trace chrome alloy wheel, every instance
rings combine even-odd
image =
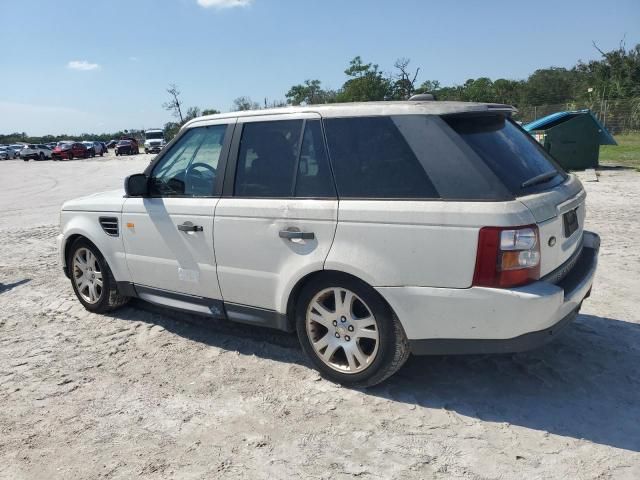
[[[88,248],[79,248],[75,253],[73,260],[73,280],[78,292],[84,301],[91,304],[97,303],[101,298],[103,286],[103,282],[102,271],[95,255]]]
[[[379,333],[378,324],[370,309],[363,300],[350,290],[343,288],[327,288],[316,294],[308,305],[305,321],[308,337],[315,352],[320,360],[329,367],[339,372],[349,374],[359,373],[369,367],[374,360],[378,352],[379,340]]]

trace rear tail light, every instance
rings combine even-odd
[[[480,229],[476,262],[473,285],[478,286],[503,288],[523,285],[539,279],[540,275],[540,252],[538,227],[534,225],[521,227],[484,227]]]

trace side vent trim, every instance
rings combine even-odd
[[[99,222],[102,228],[107,235],[116,237],[119,236],[119,230],[118,219],[115,217],[99,217]]]

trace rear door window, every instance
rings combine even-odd
[[[320,120],[284,120],[280,121],[251,122],[244,124],[239,149],[235,180],[234,193],[235,197],[298,198],[335,198],[335,190],[323,138]]]
[[[533,138],[521,129],[511,120],[499,115],[486,115],[484,116],[459,116],[443,117],[446,122],[495,174],[514,195],[523,195],[556,186],[564,181],[565,175],[553,160]]]

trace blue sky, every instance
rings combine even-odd
[[[0,71],[0,132],[25,131],[30,134],[98,132],[161,126],[172,118],[162,108],[168,83],[178,84],[185,104],[228,111],[234,98],[245,94],[257,101],[283,99],[288,88],[309,78],[319,78],[325,87],[338,88],[346,80],[343,71],[356,54],[390,72],[397,57],[409,57],[414,67],[421,66],[419,80],[436,79],[445,85],[464,83],[465,79],[482,76],[522,79],[538,67],[571,66],[578,60],[598,58],[592,39],[603,49],[614,49],[625,35],[628,47],[640,42],[640,0],[513,1],[317,0],[0,0],[2,60]]]

